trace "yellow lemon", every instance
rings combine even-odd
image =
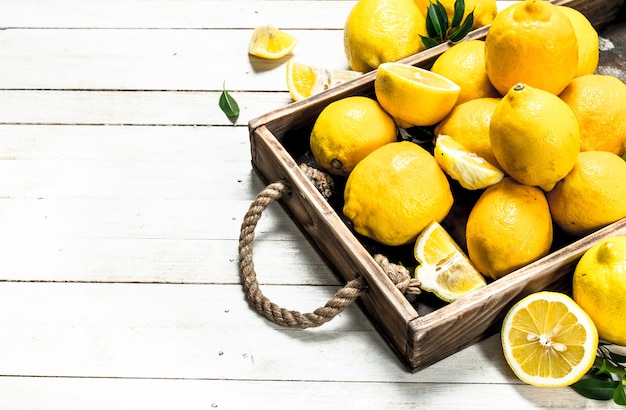
[[[510,367],[519,379],[528,384],[543,387],[562,387],[571,385],[582,378],[594,363],[598,345],[598,331],[588,314],[570,297],[562,293],[543,291],[527,296],[515,304],[508,312],[503,322],[501,334],[501,340],[505,358]]]
[[[538,188],[520,184],[508,176],[498,183],[487,188],[480,197],[470,212],[466,227],[466,241],[469,257],[481,273],[495,279],[502,277],[517,269],[530,263],[549,253],[553,237],[552,221],[547,201],[543,192]]]
[[[559,96],[564,101],[568,104],[574,113],[580,125],[581,141],[581,151],[596,150],[609,151],[621,156],[626,152],[626,84],[615,77],[607,75],[599,75],[591,74],[575,78]]]
[[[485,66],[485,42],[481,40],[470,40],[457,43],[453,45],[436,59],[431,68],[431,71],[439,74],[451,80],[461,87],[461,91],[457,103],[458,104],[477,98],[492,97],[500,97],[499,93],[493,86],[488,78]]]
[[[517,84],[500,101],[492,116],[490,126],[490,139],[492,148],[498,162],[507,174],[526,185],[539,186],[548,191],[574,167],[580,148],[580,137],[578,121],[569,106],[552,93],[522,84]]]
[[[431,126],[442,120],[454,107],[460,93],[460,87],[449,79],[428,70],[406,64],[389,62],[380,65],[375,77],[374,86],[376,98],[383,108],[395,119],[399,127],[406,128],[417,126]]]
[[[577,10],[567,6],[557,6],[560,11],[569,19],[575,31],[578,47],[578,60],[577,69],[575,73],[575,77],[588,74],[593,74],[598,66],[599,56],[599,38],[598,34],[593,26],[586,16]]]
[[[358,163],[370,153],[381,146],[396,141],[397,137],[396,127],[392,118],[372,99],[362,96],[352,96],[335,101],[324,108],[315,121],[310,137],[310,147],[316,163],[332,174],[343,176],[348,175]]]
[[[363,73],[350,70],[338,69],[332,69],[304,64],[290,59],[286,65],[286,81],[289,92],[294,101],[298,101],[303,99],[320,93],[341,83],[360,77]]]
[[[474,11],[474,20],[472,28],[474,29],[479,28],[492,23],[493,20],[498,12],[498,9],[496,0],[465,0],[465,9],[463,19],[465,19],[470,12]],[[452,22],[454,14],[454,5],[456,0],[439,0],[446,10],[447,17],[449,22]],[[430,0],[414,0],[417,5],[424,15],[426,15],[428,7],[431,2]]]
[[[419,145],[406,141],[387,144],[376,150],[360,161],[349,176],[345,185],[343,214],[350,219],[356,232],[384,244],[393,246],[406,244],[415,240],[418,234],[431,222],[443,220],[453,205],[453,198],[447,178],[431,154]]]
[[[271,25],[258,26],[254,29],[249,43],[248,54],[267,59],[277,59],[283,57],[288,54],[294,49],[298,42],[297,38]]]
[[[459,182],[462,187],[471,190],[483,189],[500,181],[505,176],[499,169],[490,164],[485,160],[467,149],[448,135],[441,134],[437,137],[434,149],[434,156],[437,162],[448,176]]]
[[[359,0],[352,9],[347,18],[344,28],[344,50],[350,66],[354,71],[365,72],[375,69],[382,63],[399,60],[424,50],[420,35],[427,36],[425,17],[419,10],[412,0]]]
[[[603,151],[586,151],[579,154],[576,164],[570,173],[547,194],[548,201],[554,222],[566,232],[573,235],[582,236],[620,219],[626,217],[626,162],[620,157],[612,153]]]
[[[418,235],[414,249],[414,255],[419,264],[415,271],[415,276],[420,282],[420,287],[424,290],[432,292],[444,301],[452,302],[469,293],[486,286],[486,282],[483,276],[476,269],[462,250],[444,228],[438,222],[433,221]]]
[[[455,106],[449,114],[439,123],[435,126],[434,131],[435,135],[443,134],[448,135],[461,144],[468,150],[474,153],[496,167],[501,169],[493,152],[489,135],[489,130],[491,118],[501,98],[478,98]]]
[[[597,327],[600,338],[615,344],[626,346],[626,289],[626,236],[613,236],[602,240],[585,252],[576,266],[572,282],[574,299],[589,315]]]
[[[545,0],[525,0],[507,7],[497,14],[486,36],[485,45],[486,70],[492,84],[503,95],[507,93],[511,87],[520,82],[557,94],[561,92],[573,78],[577,68],[578,58],[578,45],[575,32],[569,20],[556,6]]]

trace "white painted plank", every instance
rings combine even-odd
[[[118,199],[17,199],[0,199],[0,213],[3,219],[0,230],[0,237],[27,237],[82,238],[114,238],[137,239],[143,238],[174,239],[195,239],[199,240],[216,239],[237,239],[242,221],[251,202],[247,200],[190,200],[182,198],[178,200]],[[270,238],[274,240],[291,239],[300,232],[292,220],[287,217],[284,210],[274,202],[263,214],[255,232],[258,238]]]
[[[0,312],[0,326],[6,331],[0,341],[0,374],[38,376],[184,378],[254,380],[380,381],[475,383],[476,374],[481,374],[481,383],[515,382],[514,377],[504,365],[497,338],[492,338],[415,375],[408,373],[381,336],[373,329],[359,308],[354,305],[330,322],[317,329],[301,330],[284,329],[268,322],[249,307],[239,285],[197,285],[1,283]],[[284,307],[305,312],[324,304],[337,288],[317,286],[264,286],[266,295]],[[355,366],[355,360],[367,366]]]
[[[252,91],[287,91],[285,64],[289,58],[322,67],[345,69],[349,68],[344,52],[342,31],[294,30],[287,31],[298,38],[299,42],[292,54],[278,60],[267,60],[248,55],[248,45],[253,29],[205,30],[123,30],[63,29],[54,30],[40,29],[0,30],[0,89],[48,89],[179,90],[212,91],[221,90],[224,81],[228,89]]]
[[[616,409],[612,402],[586,401],[568,388],[552,389],[539,389],[524,385],[427,383],[387,382],[357,382],[337,383],[305,381],[162,380],[130,379],[95,379],[0,377],[0,407],[15,410],[51,410],[55,409],[82,410],[88,408],[92,410],[160,410],[183,409],[187,410],[226,409],[290,410],[295,409],[375,409],[404,410],[408,408],[448,409],[455,408],[483,410],[492,409],[517,409],[521,410],[545,408],[556,409]]]
[[[82,1],[72,0],[47,1],[43,0],[4,0],[0,17],[0,27],[89,28],[184,28],[209,29],[232,28],[252,28],[259,25],[272,24],[280,28],[337,29],[343,28],[346,16],[357,1],[295,1],[291,0],[275,1],[241,1],[229,0],[215,1],[193,0],[178,0],[174,2],[166,0],[86,0]]]
[[[221,92],[201,92],[133,91],[129,92],[107,91],[51,91],[5,90],[0,92],[0,124],[123,125],[209,125],[232,126],[231,122],[220,109],[218,103]],[[246,127],[249,120],[286,105],[292,101],[290,95],[286,92],[261,92],[257,93],[231,92],[242,110],[236,124]]]
[[[69,238],[62,235],[54,236],[0,236],[2,255],[0,262],[0,280],[18,281],[95,282],[139,283],[240,284],[238,265],[238,243],[236,239],[226,240],[201,240],[98,238]],[[264,284],[299,285],[318,286],[339,285],[343,282],[305,238],[294,237],[288,240],[259,239],[254,242],[254,262],[259,282]]]

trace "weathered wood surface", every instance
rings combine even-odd
[[[246,56],[247,38],[255,25],[271,23],[294,32],[302,40],[293,58],[340,68],[346,66],[340,42],[343,19],[355,1],[285,1],[3,0],[0,15],[0,338],[0,409],[117,409],[470,408],[614,408],[609,403],[589,402],[568,389],[543,390],[523,385],[508,370],[496,335],[415,374],[410,374],[356,304],[320,329],[301,331],[278,328],[258,316],[243,299],[237,264],[237,239],[244,212],[264,184],[251,168],[247,121],[290,102],[284,81],[284,59],[271,65]],[[342,284],[278,204],[272,205],[259,221],[254,259],[266,294],[283,305],[306,311],[323,304]],[[219,110],[217,102],[224,80],[243,110],[234,126]]]

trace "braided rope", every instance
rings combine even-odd
[[[273,202],[290,192],[288,185],[281,181],[269,185],[259,193],[249,208],[242,223],[239,240],[239,261],[241,281],[248,300],[258,312],[272,322],[286,327],[303,329],[319,326],[331,320],[367,291],[367,286],[362,276],[346,283],[344,287],[337,291],[324,306],[316,309],[311,313],[303,313],[283,308],[270,301],[260,289],[253,263],[253,249],[254,231],[263,211]],[[393,282],[403,293],[412,294],[419,293],[419,282],[412,278],[406,268],[390,263],[383,255],[376,255],[375,259],[382,267]]]

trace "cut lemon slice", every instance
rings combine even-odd
[[[278,59],[290,53],[297,44],[298,40],[293,36],[270,25],[255,27],[251,37],[248,50],[249,54],[259,57],[269,59]]]
[[[481,157],[466,149],[463,145],[447,135],[438,135],[434,150],[434,155],[437,162],[447,175],[459,182],[462,187],[471,190],[483,189],[498,182],[504,177],[504,173]]]
[[[431,126],[441,121],[454,107],[460,93],[460,87],[452,81],[443,76],[428,70],[402,63],[391,62],[381,64],[378,68],[374,84],[376,97],[383,108],[396,119],[398,126],[405,128],[416,126]]]
[[[469,259],[441,225],[436,222],[432,222],[418,235],[414,250],[415,259],[421,264],[415,269],[415,276],[421,283],[420,287],[424,290],[432,292],[444,301],[451,302],[473,291],[486,286],[486,282],[482,274],[478,272]]]
[[[349,70],[333,69],[329,69],[308,65],[290,60],[286,64],[286,76],[288,89],[294,101],[298,101],[311,96],[317,94],[343,82],[359,77],[363,73]]]
[[[569,386],[582,378],[592,365],[595,359],[598,345],[598,335],[594,323],[581,307],[565,294],[553,292],[543,291],[529,295],[514,305],[507,314],[503,323],[501,335],[505,359],[519,379],[528,384],[544,387],[558,387]]]

